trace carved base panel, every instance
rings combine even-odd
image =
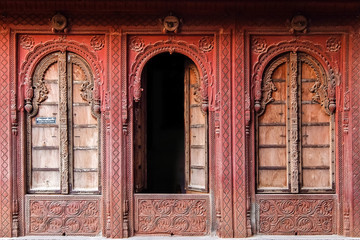
[[[335,234],[336,230],[336,213],[335,204],[336,200],[334,195],[299,195],[295,196],[291,195],[257,195],[256,205],[257,209],[258,229],[258,233],[263,234],[275,234],[298,235],[303,235],[320,234],[324,235],[329,234]]]
[[[180,194],[168,194],[164,195],[160,194],[135,194],[135,230],[136,234],[155,234],[164,235],[168,234],[173,235],[204,235],[209,234],[210,224],[210,208],[209,197],[208,195]]]
[[[101,222],[100,218],[101,214],[100,207],[100,196],[66,196],[26,195],[26,234],[33,235],[79,235],[94,236],[99,234],[101,230]]]

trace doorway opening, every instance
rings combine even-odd
[[[150,59],[143,71],[142,84],[144,87],[143,96],[135,111],[135,127],[141,128],[138,132],[134,142],[137,142],[138,137],[144,138],[139,140],[137,145],[143,145],[134,149],[136,172],[135,170],[136,186],[136,191],[144,193],[185,193],[185,184],[184,167],[185,165],[184,138],[184,68],[185,62],[188,58],[183,55],[176,53],[171,54],[167,53],[162,53]]]

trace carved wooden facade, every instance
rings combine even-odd
[[[11,237],[29,235],[65,235],[104,236],[108,238],[125,238],[137,235],[208,235],[213,232],[224,238],[247,237],[257,234],[322,235],[333,234],[360,237],[360,130],[360,83],[360,23],[357,17],[360,3],[348,0],[342,3],[305,1],[301,4],[285,1],[188,1],[176,2],[118,1],[62,1],[55,5],[50,1],[5,1],[0,2],[2,14],[0,18],[0,123],[0,237]],[[182,193],[146,193],[146,150],[140,150],[146,143],[139,119],[146,117],[147,86],[146,71],[149,61],[162,54],[183,56],[184,62],[182,121],[184,128],[184,157],[183,176],[186,187]],[[167,109],[176,108],[174,88],[168,87]]]

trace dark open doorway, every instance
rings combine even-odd
[[[144,168],[142,179],[135,176],[137,182],[143,181],[142,188],[136,189],[137,192],[150,193],[185,193],[185,155],[184,146],[185,142],[184,113],[184,71],[185,61],[189,59],[183,55],[175,53],[171,54],[167,53],[163,53],[151,58],[144,69],[142,78],[144,89],[142,101],[146,101],[138,105],[139,111],[145,111],[143,117],[135,117],[135,121],[141,121],[144,123],[135,122],[135,126],[143,129],[137,133],[146,135],[143,139],[143,143],[147,146],[134,146],[135,151],[143,150],[147,154],[135,153],[135,157],[141,155],[140,158],[145,158],[144,164],[139,163],[137,167]],[[135,164],[135,175],[136,175],[138,170]],[[138,158],[136,161],[141,162]]]

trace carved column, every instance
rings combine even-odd
[[[290,120],[289,130],[290,142],[289,150],[290,152],[289,156],[290,166],[290,170],[291,192],[294,193],[299,193],[299,188],[298,182],[299,168],[298,164],[299,162],[299,152],[298,145],[299,137],[298,116],[299,112],[298,101],[298,90],[297,73],[298,69],[297,62],[297,52],[291,52],[290,55],[290,86],[289,84],[290,98],[289,112]]]

